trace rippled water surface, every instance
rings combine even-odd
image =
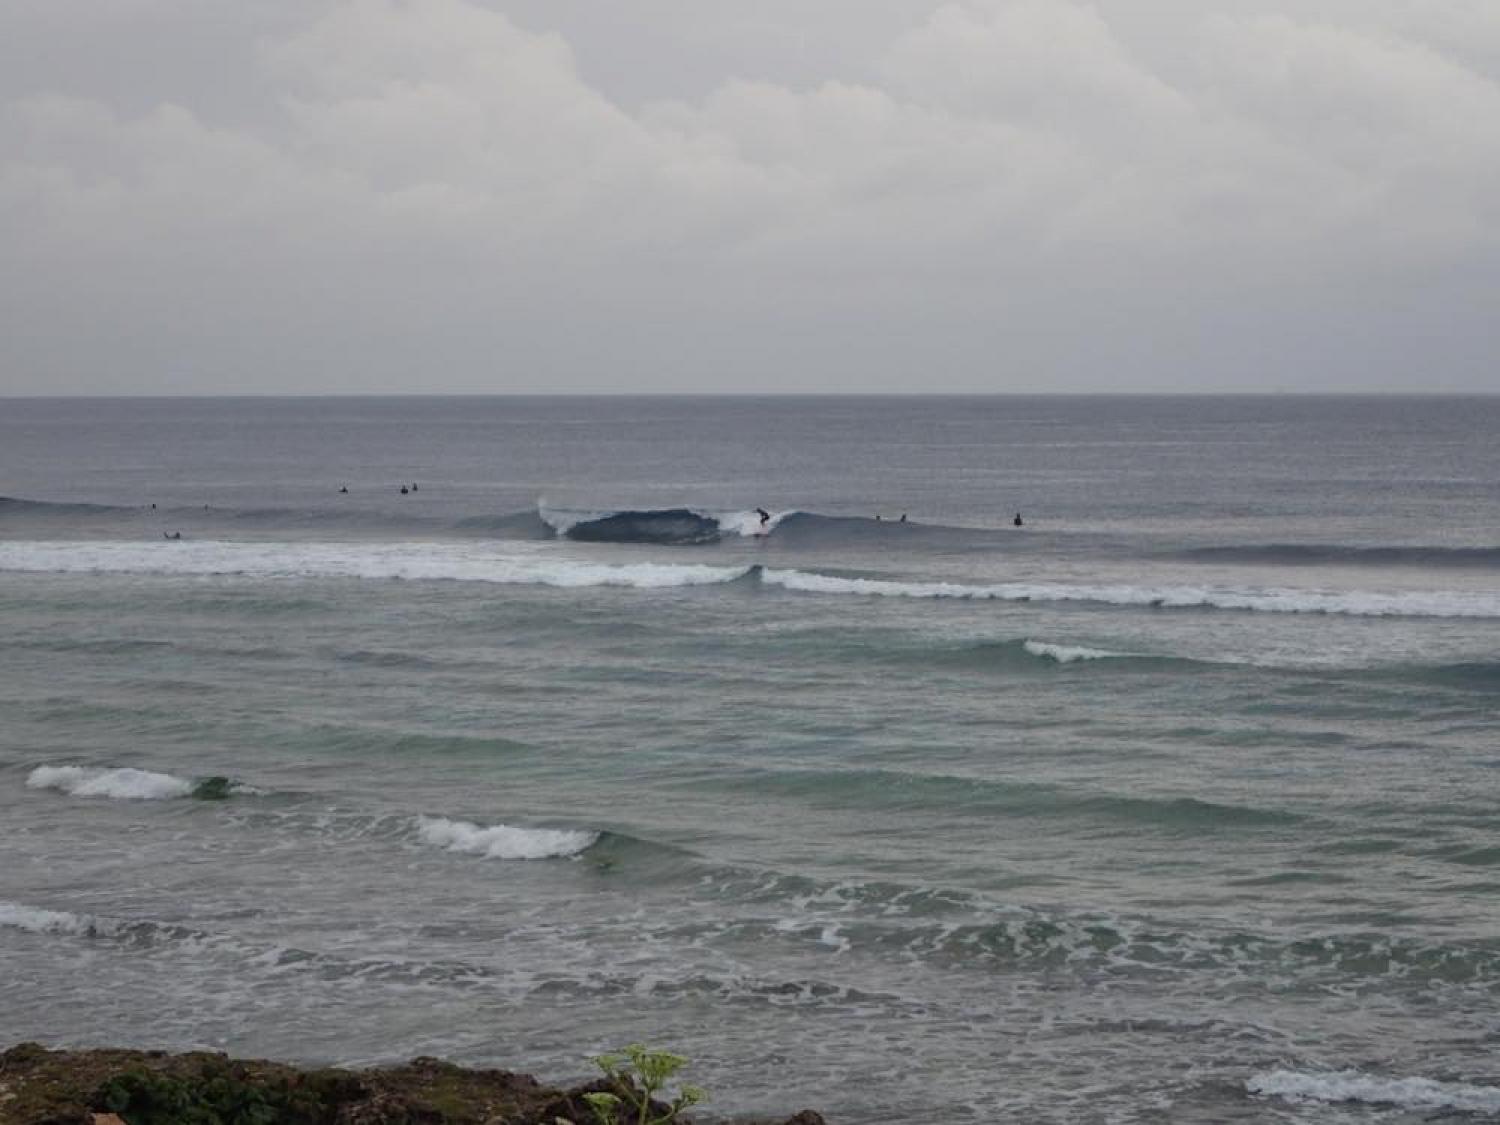
[[[808,1104],[843,1122],[1399,1122],[1500,1119],[1500,438],[1500,400],[1240,399],[14,401],[0,409],[0,1040],[213,1048],[293,1059],[366,1063],[432,1054],[574,1079],[597,1051],[639,1038],[683,1049],[721,1116],[786,1113]]]

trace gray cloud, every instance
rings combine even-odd
[[[813,15],[780,0],[744,12],[718,3],[654,0],[622,14],[572,0],[486,5],[458,0],[359,0],[311,5],[122,0],[100,6],[60,3],[3,17],[1,59],[50,59],[6,71],[0,108],[0,389],[20,393],[197,391],[1494,389],[1491,321],[1500,296],[1500,21],[1489,4],[1166,2],[831,0]],[[100,66],[104,35],[140,72]]]

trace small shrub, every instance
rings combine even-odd
[[[240,1079],[226,1066],[184,1079],[143,1069],[129,1070],[106,1081],[95,1095],[95,1106],[119,1115],[131,1125],[311,1125],[324,1117],[317,1096],[284,1082],[256,1083]]]
[[[597,1092],[584,1095],[598,1125],[677,1125],[682,1111],[705,1100],[707,1095],[698,1087],[682,1085],[668,1103],[658,1102],[658,1094],[665,1099],[669,1082],[687,1063],[687,1058],[670,1052],[651,1049],[638,1043],[626,1046],[620,1052],[601,1055],[593,1061],[614,1085],[616,1092]],[[560,1119],[560,1125],[572,1125]]]

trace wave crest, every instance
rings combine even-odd
[[[28,788],[57,790],[71,796],[145,800],[171,799],[189,796],[203,800],[222,800],[236,794],[261,795],[264,791],[221,775],[214,775],[190,780],[169,774],[130,767],[90,767],[65,765],[35,767],[27,777]]]
[[[421,816],[416,819],[418,837],[425,843],[452,851],[494,859],[541,859],[575,856],[591,846],[599,839],[599,833],[586,830],[562,830],[518,827],[502,824],[483,826],[471,822],[440,817]]]
[[[31,771],[26,783],[28,787],[38,789],[53,789],[78,797],[98,797],[147,800],[186,797],[194,791],[194,782],[173,775],[127,767],[115,768],[95,768],[76,766],[39,766]]]
[[[1088,661],[1123,658],[1129,658],[1132,654],[1116,652],[1080,646],[1070,646],[1028,639],[1023,642],[1022,649],[1031,655],[1060,664],[1069,664],[1082,661]]]

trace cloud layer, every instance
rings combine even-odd
[[[5,94],[0,110],[0,236],[11,260],[0,279],[0,388],[20,393],[193,391],[1494,389],[1491,322],[1500,301],[1500,21],[1475,4],[1311,9],[1221,0],[1186,6],[999,0],[886,4],[856,59],[816,56],[838,26],[770,12],[739,72],[705,73],[701,29],[679,4],[649,4],[608,81],[590,77],[590,15],[560,7],[552,30],[539,10],[450,0],[350,0],[286,11],[219,35],[222,84],[178,60],[154,80],[102,82],[85,61]],[[133,0],[100,17],[65,10],[11,29],[64,59],[90,19],[106,18],[123,38],[148,34],[165,59],[192,48],[191,19],[170,0]]]

